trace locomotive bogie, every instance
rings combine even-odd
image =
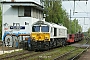
[[[49,48],[49,41],[31,41],[31,48],[34,50],[48,50]]]

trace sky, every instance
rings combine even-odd
[[[62,5],[63,9],[65,9],[68,14],[70,15],[70,9],[71,11],[71,20],[75,19],[72,17],[90,17],[90,6],[89,8],[90,4],[90,0],[88,0],[86,4],[86,1],[75,1],[75,10],[74,7],[74,1],[62,1]],[[83,32],[85,32],[89,29],[87,28],[90,28],[90,18],[75,18],[79,20],[77,21],[80,23],[77,23],[81,25]],[[14,0],[17,1],[32,1],[38,3],[40,3],[40,0]],[[12,1],[10,0],[2,0],[4,1]],[[73,15],[73,12],[77,12],[79,13],[74,13]],[[1,0],[0,0],[0,1],[1,1]]]
[[[90,4],[90,0],[86,1],[88,2],[84,1],[75,1],[75,9],[74,6],[74,1],[62,1],[62,5],[63,9],[65,9],[68,14],[70,15],[70,9],[71,11],[71,20],[75,19],[72,17],[83,17],[81,18],[75,18],[79,20],[77,21],[80,23],[77,23],[81,25],[83,32],[85,32],[89,29],[87,28],[90,28]],[[77,12],[79,13],[74,13],[73,15],[73,12]],[[89,18],[83,18],[85,17],[89,17]]]

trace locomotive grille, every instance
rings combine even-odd
[[[31,35],[33,41],[50,41],[50,34],[49,33],[45,33],[39,32],[40,33],[36,32],[32,32]]]

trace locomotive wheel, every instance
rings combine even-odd
[[[45,46],[45,50],[49,50],[50,48],[49,42],[46,42]]]
[[[64,39],[62,42],[63,47],[64,46],[66,45],[66,41]]]
[[[30,48],[28,45],[28,50],[31,51],[35,50],[34,49],[34,46],[31,44]]]

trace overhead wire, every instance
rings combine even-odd
[[[73,6],[72,6],[70,1],[69,0],[70,5],[72,8],[73,10]],[[66,9],[64,6],[63,4],[63,8]],[[63,2],[63,1],[62,0],[62,2]]]
[[[72,6],[70,1],[69,0],[70,5],[72,8],[73,10],[73,6]]]
[[[84,12],[87,14],[87,12],[77,3],[79,2],[76,2],[77,6],[79,6],[83,11]]]
[[[87,10],[88,11],[87,6],[87,2],[85,6],[86,6],[86,12]],[[88,16],[88,12],[87,12],[87,16]]]
[[[77,2],[77,4],[86,14],[88,17],[88,12],[89,14],[87,7],[88,9],[87,2],[86,0],[85,9],[85,11]],[[84,25],[89,25],[85,23],[85,19],[86,20],[84,17]],[[90,18],[88,18],[89,19],[90,21]],[[87,28],[88,28],[88,27],[87,26]],[[83,29],[84,31],[84,28]],[[86,28],[86,30],[87,30],[87,29]]]

